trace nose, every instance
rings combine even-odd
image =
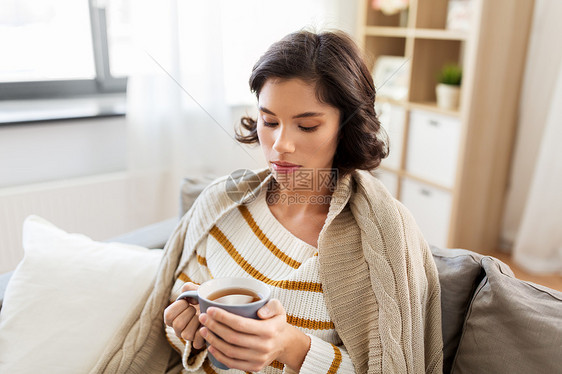
[[[286,127],[282,126],[278,126],[280,127],[275,132],[275,140],[273,145],[273,149],[277,152],[281,154],[282,153],[292,153],[295,149],[295,145],[291,135]]]

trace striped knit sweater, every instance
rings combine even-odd
[[[354,371],[352,362],[336,331],[325,304],[318,272],[318,254],[317,249],[294,236],[273,216],[266,202],[264,190],[256,200],[247,205],[241,205],[224,216],[211,228],[208,236],[199,243],[195,253],[182,270],[174,285],[171,295],[170,303],[177,298],[185,281],[189,281],[199,284],[216,277],[253,277],[271,286],[273,298],[279,299],[286,310],[288,323],[295,326],[311,337],[311,346],[301,369],[301,373],[349,373]],[[191,344],[176,336],[172,328],[166,327],[167,338],[173,348],[183,356],[184,365],[191,371],[211,373],[218,371],[206,358],[206,351],[190,358]],[[281,373],[284,369],[283,364],[275,361],[263,370],[264,373]],[[349,218],[351,214],[348,209],[341,214],[341,219]]]
[[[393,198],[382,184],[367,171],[356,171],[339,180],[331,201],[329,212],[318,240],[318,271],[326,306],[334,326],[358,373],[442,373],[442,348],[440,291],[437,270],[430,251],[413,218],[404,206]],[[175,282],[216,223],[240,205],[230,199],[226,189],[226,178],[221,178],[206,188],[190,210],[182,219],[167,243],[153,289],[146,295],[146,303],[131,307],[130,317],[107,346],[106,350],[90,374],[162,374],[169,367],[172,350],[164,332],[163,314]],[[258,188],[265,188],[271,175],[268,169],[257,172],[262,183]],[[352,214],[349,218],[344,217],[347,207]]]

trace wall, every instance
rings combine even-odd
[[[0,127],[0,188],[11,186],[111,172],[126,170],[126,122],[124,117],[115,117],[102,119],[75,120]]]
[[[173,181],[166,170],[156,170],[132,173],[127,171],[127,125],[124,116],[100,119],[74,120],[0,127],[0,239],[0,273],[13,269],[22,258],[21,229],[24,218],[31,214],[40,215],[67,231],[83,233],[97,240],[103,240],[148,224],[177,215],[177,181]]]

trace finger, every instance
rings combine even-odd
[[[193,347],[196,349],[200,349],[204,348],[205,344],[205,340],[202,336],[199,329],[197,331],[193,340]]]
[[[198,331],[201,325],[199,321],[199,314],[197,310],[195,310],[195,313],[191,318],[181,333],[181,337],[186,340],[190,341],[194,341],[195,339],[196,334]]]
[[[176,336],[183,338],[182,334],[184,330],[185,330],[189,323],[193,318],[196,313],[196,309],[190,306],[177,316],[172,322],[171,326],[174,330]]]
[[[258,310],[258,317],[261,319],[267,319],[272,318],[279,315],[285,315],[286,313],[280,301],[276,299],[272,299],[264,306]]]
[[[261,336],[243,331],[236,330],[225,324],[221,323],[207,315],[204,314],[200,316],[200,321],[206,328],[206,330],[211,331],[213,334],[221,337],[219,344],[222,345],[222,342],[232,345],[261,352],[268,349],[264,344],[263,336]],[[266,333],[271,330],[263,326],[260,329]],[[263,324],[268,322],[263,321],[259,321]],[[240,317],[244,320],[248,318]],[[203,334],[203,338],[207,339]],[[253,322],[254,320],[248,319]]]
[[[200,286],[192,282],[187,282],[182,286],[181,293],[188,291],[193,291],[198,289],[199,287]],[[193,305],[194,304],[198,304],[198,300],[195,298],[184,298],[180,299],[183,300],[189,304]]]
[[[199,287],[200,286],[192,282],[186,282],[182,287],[182,292],[194,290],[197,290]]]
[[[266,360],[265,356],[254,350],[249,349],[230,344],[220,338],[206,327],[201,329],[201,334],[210,345],[209,350],[218,360],[231,368],[245,370],[250,370],[251,365],[254,365],[258,362],[263,362]],[[255,369],[250,371],[259,371],[259,367]]]
[[[245,362],[241,362],[241,360],[237,360],[230,357],[226,355],[219,350],[213,346],[209,346],[208,350],[215,358],[217,360],[225,365],[231,369],[236,369],[240,370],[249,371],[245,366],[250,366]]]
[[[181,301],[178,301],[174,302],[165,309],[164,314],[164,320],[166,324],[167,325],[171,327],[173,322],[177,317],[179,315],[186,310],[189,306],[189,304],[187,304]]]
[[[263,329],[259,326],[261,321],[236,315],[219,308],[212,307],[207,309],[207,316],[208,322],[200,321],[205,325],[222,337],[222,331],[235,331],[250,334],[258,335]],[[219,328],[221,331],[217,331]]]

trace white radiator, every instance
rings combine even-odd
[[[23,256],[22,239],[22,223],[27,216],[33,214],[38,215],[50,221],[65,231],[82,233],[96,240],[104,240],[152,223],[175,216],[178,210],[179,183],[172,182],[169,172],[145,172],[140,174],[118,173],[18,187],[0,189],[0,274],[14,269]]]

